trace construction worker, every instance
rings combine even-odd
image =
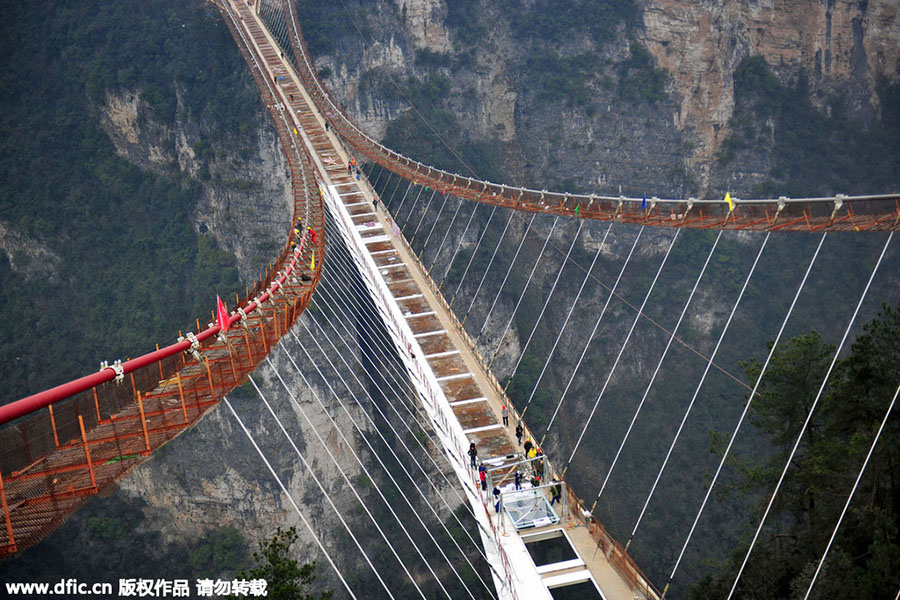
[[[551,500],[550,505],[552,506],[554,503],[559,502],[561,503],[561,484],[558,480],[554,479],[553,482],[554,484],[551,488]]]

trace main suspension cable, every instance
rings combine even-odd
[[[645,295],[638,313],[635,317],[614,361],[581,432],[562,471],[563,478],[579,447],[603,396],[613,376],[621,358],[640,318],[640,314],[645,307],[666,264],[672,250],[682,229],[678,229],[673,236],[654,277]],[[599,498],[599,494],[591,509],[593,511]]]
[[[598,501],[608,482],[644,404],[670,348],[673,340],[684,318],[692,300],[722,236],[723,229],[719,231],[682,310],[663,351],[635,412],[604,479],[598,497]]]
[[[732,597],[749,558],[783,481],[807,428],[842,349],[848,337],[854,323],[893,237],[894,232],[891,232],[887,238],[881,253],[867,282],[863,292],[850,320],[821,385],[803,424],[780,476],[748,549],[729,593],[728,598]]]
[[[629,546],[646,512],[647,507],[654,494],[674,448],[694,405],[714,359],[729,328],[731,322],[740,304],[749,283],[770,237],[770,232],[767,232],[743,284],[719,337],[689,404],[686,409],[675,435],[671,443],[646,500],[645,501],[637,521],[626,544],[626,548]]]
[[[445,148],[458,160],[460,165],[474,178],[479,178],[474,170],[449,144],[436,130],[411,100],[389,74],[389,79],[413,111]],[[749,385],[733,374],[717,364],[713,363],[714,367],[738,384],[749,390]],[[357,24],[343,0],[341,0],[342,5],[350,20],[364,44],[368,43],[362,31]],[[682,339],[676,336],[676,340],[683,346],[703,359],[708,359],[702,353]],[[657,321],[645,315],[641,315],[666,334],[671,333]],[[630,308],[636,310],[634,306],[622,297],[616,297]],[[438,286],[443,286],[443,280],[449,272],[452,265],[452,260]],[[551,243],[550,245],[559,253],[563,254],[562,249]],[[575,260],[571,261],[579,268],[584,270],[583,266]],[[606,287],[603,282],[595,278],[600,285]]]
[[[355,600],[357,597],[351,588],[340,570],[307,519],[274,469],[245,425],[234,409],[226,394],[223,398],[224,403],[235,418],[246,436],[265,464],[269,471],[296,512],[330,565],[343,585],[349,595]]]
[[[796,305],[827,236],[827,232],[822,235],[781,325],[751,392],[717,467],[716,471],[707,489],[703,500],[682,547],[669,580],[671,581],[689,543],[714,487],[729,455],[733,445],[751,405],[783,333]]]

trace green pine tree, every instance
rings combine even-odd
[[[267,581],[267,599],[272,600],[328,600],[333,596],[333,589],[317,595],[304,592],[304,587],[310,585],[315,579],[316,562],[301,563],[292,557],[290,550],[299,537],[295,527],[283,530],[279,527],[272,539],[259,542],[259,550],[253,553],[253,557],[257,564],[249,573],[241,572],[237,577],[241,579],[263,579]]]

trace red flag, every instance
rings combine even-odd
[[[224,303],[217,294],[217,318],[220,329],[222,332],[228,331],[230,324],[230,318],[226,307]]]

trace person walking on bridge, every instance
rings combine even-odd
[[[503,423],[504,426],[508,426],[509,422],[508,424],[509,411],[506,405],[503,405],[501,410],[501,414]]]
[[[516,427],[515,432],[517,439],[517,445],[521,445],[522,443],[522,438],[524,431],[521,422],[519,422]]]
[[[550,505],[552,506],[555,502],[560,502],[561,498],[561,484],[558,480],[554,479],[553,482],[554,484],[551,488],[551,500]]]
[[[471,468],[475,468],[476,466],[477,455],[477,451],[475,443],[471,441],[468,453],[470,457],[470,462]]]

